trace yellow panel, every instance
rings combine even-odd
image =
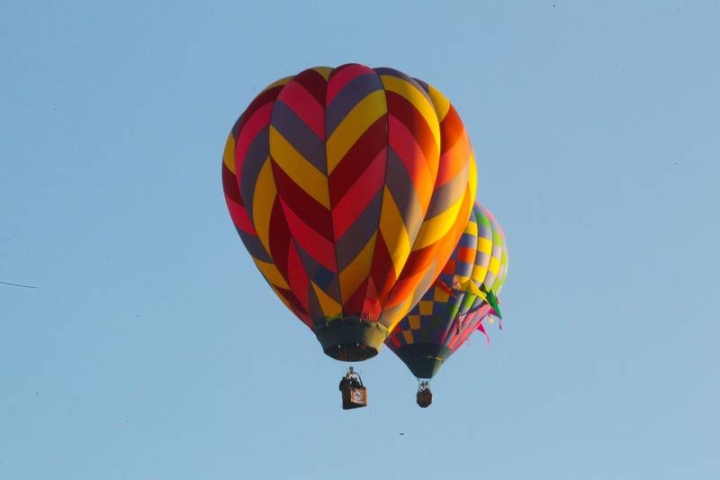
[[[259,173],[254,192],[253,205],[253,223],[256,229],[257,234],[266,251],[270,253],[269,237],[270,233],[269,228],[272,210],[277,193],[275,184],[271,168],[271,163],[268,157],[265,161]]]
[[[294,76],[288,76],[276,81],[265,87],[261,93],[271,89],[275,87],[287,84],[288,82],[294,78]]]
[[[442,256],[444,251],[449,255],[457,245],[462,235],[462,232],[466,224],[463,220],[469,218],[472,210],[475,199],[474,195],[471,191],[470,185],[468,186],[458,208],[457,218],[455,219],[455,223],[445,236],[445,238],[440,240],[437,245],[437,255]],[[432,275],[436,278],[440,273],[443,267],[443,262],[436,262],[436,266],[433,270]],[[474,263],[475,256],[474,254],[472,263]]]
[[[406,330],[402,332],[403,335],[407,344],[409,345],[414,343],[414,340],[412,332]]]
[[[487,297],[485,293],[480,290],[474,282],[469,281],[462,285],[463,291],[468,292],[469,292],[480,298],[487,301]]]
[[[380,231],[391,255],[396,276],[399,276],[402,269],[410,253],[412,246],[401,215],[393,198],[387,187],[385,187],[384,192],[380,218]]]
[[[444,303],[448,301],[450,297],[449,293],[439,288],[435,288],[434,291],[433,296],[433,300],[439,302]]]
[[[485,254],[490,254],[492,250],[493,243],[491,239],[484,238],[480,237],[482,238],[478,238],[477,247],[477,251],[478,251]]]
[[[342,312],[342,306],[324,292],[321,288],[311,281],[312,286],[317,296],[320,303],[321,308],[325,317],[338,317]]]
[[[491,273],[496,275],[498,273],[500,265],[498,258],[494,257],[493,256],[490,260],[490,265],[489,263],[488,269]]]
[[[270,154],[280,168],[309,195],[328,209],[330,208],[329,191],[327,177],[299,153],[275,128],[271,126],[269,134]]]
[[[341,298],[346,302],[356,291],[364,281],[368,278],[372,264],[372,258],[376,241],[377,233],[374,233],[370,239],[353,261],[339,275]]]
[[[438,118],[441,123],[445,118],[449,110],[451,105],[448,99],[437,89],[431,85],[429,85],[429,95],[432,101]]]
[[[476,160],[473,152],[471,151],[468,168],[468,194],[470,198],[475,199],[477,194],[478,173]]]
[[[413,250],[418,250],[442,240],[457,222],[460,209],[462,209],[464,197],[462,196],[444,212],[431,219],[424,222],[417,237],[413,246]]]
[[[234,174],[236,173],[235,166],[235,150],[236,142],[231,131],[227,139],[223,156],[223,162],[228,170]]]
[[[371,125],[383,115],[387,113],[387,104],[384,90],[380,90],[372,93],[363,98],[345,117],[340,123],[327,140],[326,144],[326,148],[328,167],[328,173],[331,173],[337,166],[350,149]]]
[[[420,329],[421,326],[420,317],[419,315],[410,315],[408,318],[411,330],[416,330]]]
[[[432,103],[414,86],[401,78],[390,75],[381,75],[380,77],[386,90],[396,93],[402,96],[412,104],[420,113],[423,116],[432,132],[436,144],[439,152],[440,140],[440,130],[438,116]]]
[[[487,266],[476,265],[473,271],[471,276],[473,280],[474,281],[481,284],[483,283],[487,275]]]
[[[474,237],[477,237],[478,233],[478,227],[477,222],[473,221],[469,221],[464,231],[465,234],[468,234]]]
[[[320,67],[316,67],[312,69],[314,70],[320,74],[327,82],[334,68],[322,66]]]
[[[419,302],[419,306],[420,314],[423,315],[431,315],[433,310],[433,302],[431,301],[423,300]]]
[[[256,265],[263,275],[268,281],[271,285],[288,290],[291,289],[282,275],[279,271],[274,263],[269,263],[254,259]]]

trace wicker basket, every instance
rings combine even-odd
[[[432,393],[429,389],[425,389],[417,392],[417,404],[422,408],[427,408],[432,402]]]
[[[367,389],[363,386],[357,386],[345,385],[342,390],[342,394],[343,410],[358,408],[367,406]]]

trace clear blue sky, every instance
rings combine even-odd
[[[0,19],[0,281],[38,286],[34,290],[0,284],[0,480],[370,479],[709,480],[720,478],[718,450],[720,263],[717,207],[720,203],[720,4],[714,1],[493,2],[323,1],[313,2],[109,1],[8,2]],[[467,126],[479,159],[479,196],[506,229],[511,270],[503,293],[504,331],[490,327],[491,347],[478,334],[447,363],[434,382],[435,403],[425,411],[414,405],[415,379],[390,351],[357,366],[369,388],[369,408],[342,412],[337,383],[346,365],[324,356],[312,333],[285,310],[255,270],[234,231],[222,197],[219,165],[227,131],[254,95],[269,82],[311,66],[348,63],[394,67],[435,84],[455,103]]]

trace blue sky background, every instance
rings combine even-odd
[[[77,1],[8,3],[0,20],[0,281],[34,285],[35,290],[0,284],[0,479],[310,479],[425,478],[702,480],[720,478],[718,448],[720,264],[718,218],[720,167],[720,4],[713,1],[381,2]],[[222,197],[220,162],[227,131],[256,93],[271,81],[315,65],[335,66],[347,62],[394,67],[435,84],[455,103],[470,133],[479,161],[479,196],[506,229],[510,252],[510,273],[503,295],[504,331],[490,327],[491,347],[477,334],[445,366],[433,383],[435,404],[423,411],[414,404],[416,380],[390,351],[357,366],[369,388],[369,408],[342,412],[337,383],[346,366],[325,356],[311,332],[283,308],[256,271],[234,231]]]

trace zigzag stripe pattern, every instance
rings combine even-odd
[[[459,348],[477,328],[485,332],[481,322],[488,315],[493,313],[491,306],[467,287],[468,282],[473,282],[479,290],[498,294],[507,274],[508,257],[504,233],[492,213],[477,202],[458,244],[432,287],[422,297],[419,303],[394,328],[386,343],[404,361],[413,363],[402,348],[412,345],[416,345],[411,351],[412,358],[418,357],[418,347],[423,355],[444,360]]]
[[[241,238],[261,273],[290,310],[312,329],[345,316],[379,323],[390,330],[421,297],[415,292],[430,285],[450,255],[467,222],[477,188],[476,168],[465,129],[455,109],[439,91],[396,70],[351,64],[336,68],[316,67],[277,82],[259,94],[235,124],[227,140],[223,162],[223,182],[227,207]]]

